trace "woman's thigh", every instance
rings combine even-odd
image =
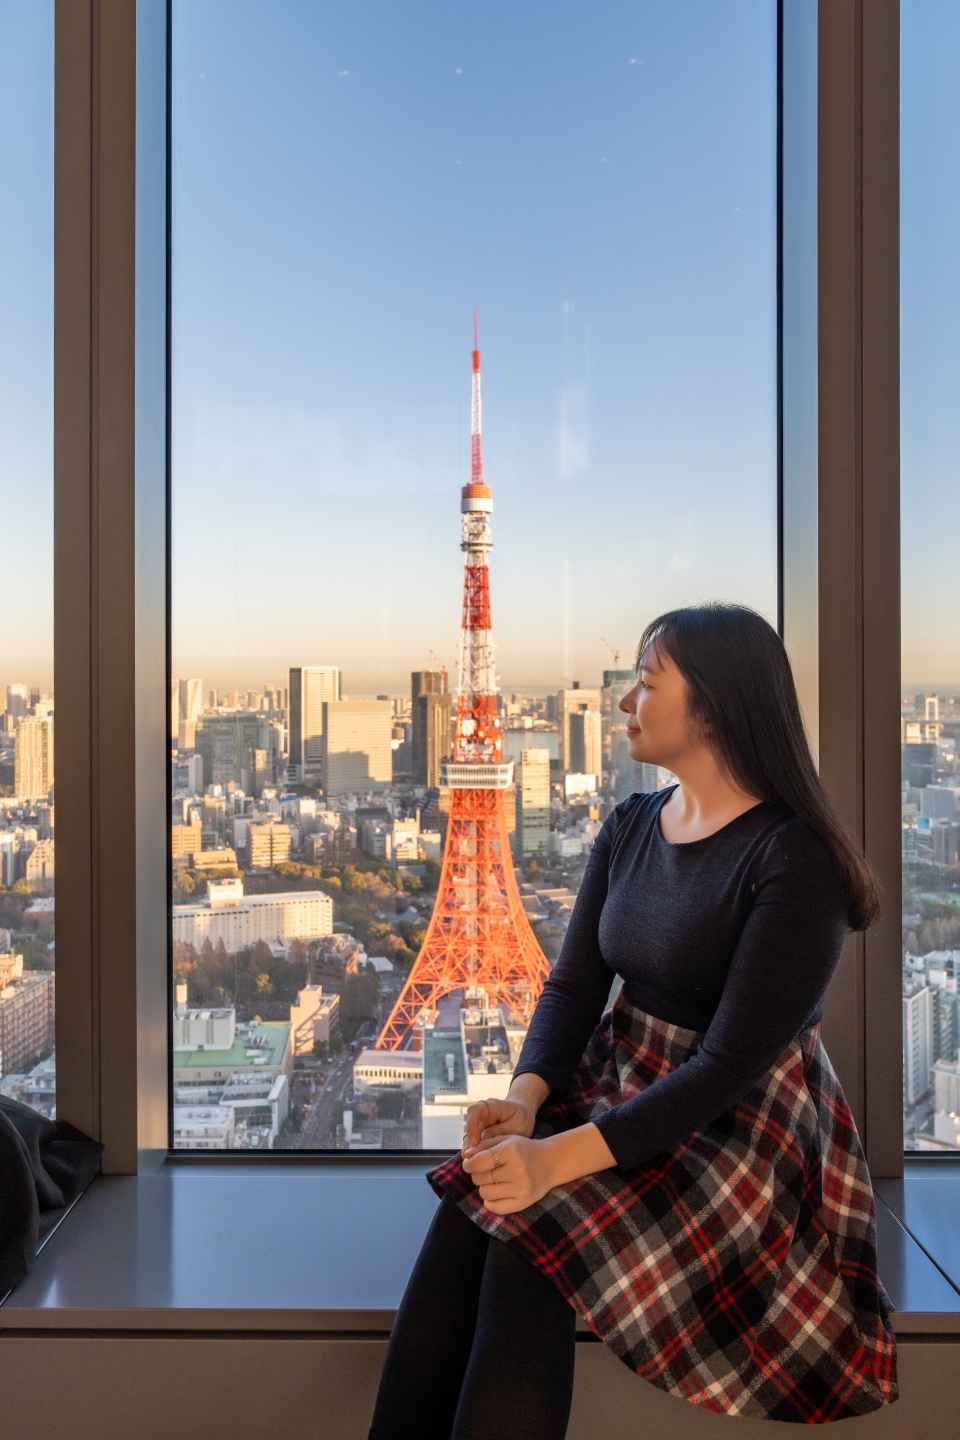
[[[563,1440],[569,1419],[574,1377],[576,1313],[557,1288],[509,1245],[491,1238],[485,1261],[473,1342],[452,1432],[453,1440]]]
[[[448,1440],[473,1343],[489,1238],[459,1208],[452,1196],[446,1195],[437,1209],[408,1283],[394,1325],[385,1361],[369,1440]]]

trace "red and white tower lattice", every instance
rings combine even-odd
[[[467,986],[483,987],[492,1005],[503,1003],[508,1010],[528,1020],[550,970],[522,906],[508,842],[506,792],[512,782],[513,764],[503,760],[503,740],[497,712],[496,681],[490,605],[488,556],[492,546],[491,524],[492,492],[482,475],[480,363],[476,311],[472,385],[471,480],[462,490],[462,543],[465,560],[455,739],[452,759],[444,763],[441,783],[450,789],[450,813],[437,899],[426,937],[379,1039],[377,1047],[396,1050],[408,1045],[414,1025],[431,1015],[441,997]]]

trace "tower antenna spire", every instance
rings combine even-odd
[[[499,1005],[526,1023],[550,970],[522,905],[508,841],[506,793],[513,781],[513,762],[503,760],[503,738],[499,723],[490,600],[488,556],[492,546],[492,488],[482,479],[479,317],[475,309],[472,365],[471,476],[461,493],[464,581],[455,732],[452,757],[441,765],[441,786],[449,790],[450,812],[437,899],[425,939],[379,1039],[378,1048],[397,1050],[411,1043],[415,1026],[431,1023],[440,999],[471,986],[484,990],[489,1006]]]

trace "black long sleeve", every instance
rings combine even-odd
[[[516,1072],[536,1072],[555,1090],[566,1089],[603,1010],[615,971],[624,977],[626,996],[646,1012],[704,1035],[697,1052],[689,1062],[595,1120],[620,1167],[634,1166],[700,1130],[731,1107],[770,1070],[796,1035],[819,1017],[822,998],[839,958],[846,930],[846,911],[832,859],[822,842],[790,812],[771,804],[759,805],[715,835],[688,845],[668,845],[658,828],[662,796],[634,796],[608,818],[591,854],[560,958],[537,1005]]]

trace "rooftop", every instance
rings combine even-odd
[[[289,1042],[290,1022],[254,1022],[242,1027],[238,1026],[233,1044],[228,1051],[209,1048],[192,1051],[180,1051],[176,1053],[175,1072],[191,1069],[248,1069],[281,1066]]]
[[[271,905],[279,903],[302,902],[321,900],[332,904],[330,896],[321,890],[298,890],[290,892],[277,892],[259,895],[247,895],[229,902],[219,901],[212,906],[206,900],[198,904],[174,905],[173,910],[176,915],[199,914],[208,914],[212,911],[226,911]]]
[[[445,1092],[465,1095],[467,1088],[463,1039],[459,1023],[456,1028],[449,1026],[438,1026],[424,1029],[423,1069],[423,1100],[428,1103],[433,1102],[437,1093]]]

